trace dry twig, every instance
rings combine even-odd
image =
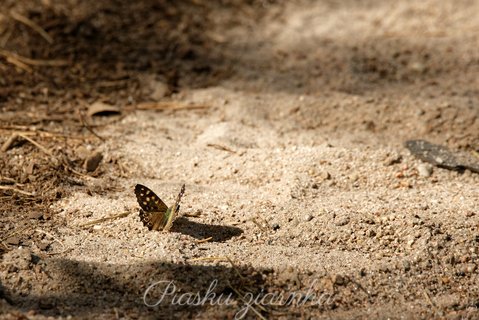
[[[207,146],[215,148],[219,150],[226,151],[231,153],[235,153],[237,152],[225,146],[217,144],[209,143],[208,142]]]
[[[198,244],[207,242],[213,239],[211,238],[213,237],[209,237],[204,239],[198,240],[196,240],[197,245]]]
[[[0,55],[5,57],[7,60],[12,59],[27,66],[37,66],[56,67],[60,67],[69,65],[68,61],[64,60],[47,60],[35,59],[27,58],[0,48]]]
[[[176,102],[167,102],[163,101],[165,102],[147,102],[138,104],[136,107],[137,110],[154,110],[159,111],[170,110],[174,111],[181,110],[190,110],[207,109],[211,106],[204,105],[190,104],[183,104]]]
[[[35,194],[21,190],[17,188],[10,186],[1,186],[0,184],[0,190],[10,190],[14,192],[22,194],[28,196],[35,196]]]
[[[93,129],[87,122],[84,118],[82,114],[80,112],[79,117],[81,122],[84,127],[85,128],[96,137],[100,139],[100,140],[104,142],[105,140],[105,139],[96,133]]]
[[[10,11],[10,16],[15,20],[29,27],[42,36],[47,42],[51,44],[53,43],[53,39],[46,31],[33,21],[28,18],[13,11]]]
[[[252,310],[260,319],[265,320],[267,319],[265,317],[261,315],[261,313],[254,308],[252,304],[248,303],[240,292],[231,285],[228,280],[228,285],[238,296],[247,306],[248,304],[248,309]]]
[[[201,261],[228,261],[228,258],[223,256],[216,257],[212,256],[213,257],[207,257],[193,258],[188,260],[194,262]]]

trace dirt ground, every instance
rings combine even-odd
[[[0,319],[169,319],[173,318],[218,319],[479,319],[479,208],[478,175],[467,170],[458,172],[434,167],[412,156],[403,144],[410,139],[423,139],[477,156],[479,149],[479,1],[298,0],[294,1],[227,0],[219,1],[191,0],[180,1],[4,0],[0,9],[0,291]],[[171,232],[150,231],[140,222],[134,188],[138,182],[149,187],[171,206],[183,183],[187,189]]]

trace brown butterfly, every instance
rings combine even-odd
[[[179,194],[178,195],[175,204],[170,208],[151,190],[145,186],[138,184],[135,187],[135,193],[138,202],[141,208],[139,213],[140,219],[149,230],[156,230],[169,231],[178,212],[180,207],[179,203],[185,191],[185,185],[183,184]]]

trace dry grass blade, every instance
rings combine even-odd
[[[138,110],[154,110],[158,111],[171,110],[175,111],[180,110],[190,110],[207,109],[211,106],[192,104],[183,104],[176,102],[147,102],[145,103],[141,103],[136,106],[137,111]]]
[[[25,135],[21,134],[17,135],[19,136],[36,146],[37,148],[46,154],[50,156],[53,156],[53,153],[48,149],[40,144],[34,140],[30,138]]]
[[[56,158],[51,151],[34,140],[22,134],[17,135],[28,141],[34,145],[43,152],[53,158]],[[93,177],[89,176],[78,171],[73,168],[63,161],[61,161],[67,170],[81,177],[85,178],[89,178],[93,179]]]
[[[241,274],[236,266],[233,262],[229,257],[226,257],[228,261],[229,261],[232,266],[232,267],[243,282],[245,279]]]
[[[122,212],[122,213],[107,217],[91,221],[81,225],[79,226],[83,228],[98,224],[103,222],[113,220],[119,218],[127,217],[131,212]]]
[[[10,147],[14,144],[18,137],[18,135],[17,134],[13,134],[5,141],[0,150],[1,152],[5,152],[10,149]]]
[[[228,285],[238,296],[248,307],[248,309],[252,310],[260,319],[265,320],[267,319],[249,303],[238,290],[233,287],[229,282],[228,280]]]
[[[84,118],[82,114],[80,112],[79,117],[81,122],[84,127],[85,128],[96,137],[102,141],[106,141],[105,139],[96,133],[93,129],[87,122]]]
[[[9,190],[18,193],[28,196],[35,196],[35,194],[21,190],[17,188],[9,186],[0,186],[0,190]]]
[[[31,20],[24,16],[17,13],[11,10],[10,15],[14,20],[15,20],[29,27],[36,32],[42,36],[48,43],[52,44],[53,42],[53,38],[42,28],[37,24]]]
[[[7,63],[8,62],[12,64],[28,73],[32,73],[33,71],[33,69],[31,68],[26,64],[22,62],[16,58],[12,56],[6,56]]]
[[[68,61],[64,60],[48,60],[32,59],[24,57],[6,50],[0,49],[0,55],[3,56],[8,59],[13,59],[25,65],[30,66],[37,66],[58,67],[66,66],[69,64]]]
[[[204,239],[198,240],[196,240],[196,243],[199,244],[208,242],[213,239],[211,238],[213,237],[209,237]]]
[[[228,261],[228,258],[223,256],[216,257],[212,256],[214,257],[205,257],[189,259],[189,261],[193,262],[202,261]]]
[[[43,131],[39,130],[34,130],[28,131],[28,128],[21,128],[21,126],[11,126],[11,129],[7,126],[3,127],[0,127],[0,133],[15,131],[14,132],[11,136],[16,135],[18,138],[18,135],[33,136],[38,136],[42,138],[53,138],[62,137],[75,140],[85,140],[85,138],[81,136],[75,136],[62,133],[58,132]]]
[[[225,146],[217,144],[209,143],[206,145],[209,147],[217,148],[216,149],[229,152],[231,153],[235,153],[237,152]]]

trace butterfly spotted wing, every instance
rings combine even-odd
[[[179,203],[184,192],[185,186],[183,185],[179,195],[178,194],[177,200],[174,206],[170,208],[151,190],[145,186],[138,184],[135,187],[135,193],[138,202],[141,208],[139,213],[140,219],[144,225],[148,227],[149,230],[157,230],[168,231],[171,227],[174,220],[179,209]]]

